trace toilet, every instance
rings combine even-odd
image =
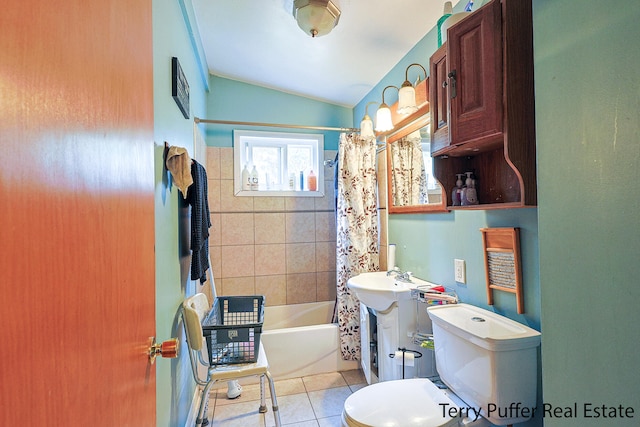
[[[467,304],[449,304],[429,307],[427,311],[432,322],[435,345],[435,356],[437,371],[446,388],[440,388],[428,379],[420,378],[381,382],[360,389],[346,399],[342,414],[342,427],[449,427],[453,426],[478,427],[515,424],[531,419],[535,411],[537,394],[537,369],[538,349],[541,337],[538,331],[490,311]]]

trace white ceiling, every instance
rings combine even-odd
[[[299,28],[292,14],[292,0],[192,0],[197,23],[210,74],[349,107],[356,105],[436,24],[443,12],[444,0],[337,0],[342,13],[337,26],[330,34],[313,39]]]

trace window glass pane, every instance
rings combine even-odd
[[[433,160],[430,154],[430,143],[421,143],[423,154],[423,158],[427,175],[427,190],[436,190],[436,181],[434,176],[432,172],[433,170]]]
[[[292,145],[288,147],[287,168],[290,174],[293,173],[298,177],[300,171],[307,173],[313,168],[313,154],[311,146]]]
[[[252,157],[253,163],[259,172],[259,178],[260,188],[271,189],[281,186],[282,182],[282,160],[281,162],[282,151],[280,147],[253,146],[252,151]]]

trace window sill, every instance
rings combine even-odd
[[[319,190],[315,191],[293,191],[271,190],[242,190],[235,192],[235,196],[244,197],[324,197],[324,191]]]

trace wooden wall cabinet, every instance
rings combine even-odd
[[[430,71],[429,84],[429,97],[431,120],[430,119],[431,127],[430,131],[431,135],[431,153],[438,153],[450,146],[449,129],[449,94],[447,88],[448,84],[447,71],[447,44],[445,43],[431,56],[429,64]]]
[[[452,209],[451,192],[455,186],[457,173],[474,172],[480,205],[458,207],[454,209],[490,209],[533,206],[537,204],[536,173],[532,20],[531,0],[492,0],[449,29],[446,43],[430,57],[430,89],[432,153],[434,160],[434,174],[445,189],[448,207]]]

